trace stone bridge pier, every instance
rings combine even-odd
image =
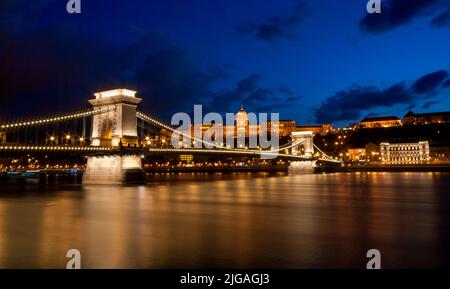
[[[92,146],[109,146],[113,148],[118,148],[122,145],[125,146],[138,144],[137,125],[137,120],[136,115],[137,105],[143,100],[135,96],[136,92],[128,89],[117,89],[95,93],[95,99],[89,100],[94,109],[109,108],[115,108],[104,113],[94,115],[92,128],[91,143]],[[108,184],[130,182],[138,182],[143,181],[145,174],[142,168],[142,163],[140,155],[123,155],[119,153],[117,154],[107,155],[89,156],[87,160],[87,166],[83,176],[83,184]]]

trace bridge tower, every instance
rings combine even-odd
[[[310,158],[310,160],[298,161],[291,161],[288,169],[289,173],[313,173],[315,169],[316,165],[316,161],[312,159],[314,150],[314,146],[313,142],[314,134],[312,131],[306,131],[302,132],[291,132],[291,138],[293,142],[302,143],[292,148],[292,155],[299,155],[299,148],[303,146],[303,152],[301,155],[305,156],[306,158]]]
[[[142,100],[142,99],[135,97],[136,91],[125,89],[117,89],[95,93],[95,99],[88,100],[94,109],[111,108],[116,108],[101,114],[94,115],[93,120],[93,126],[91,140],[91,145],[96,146],[109,146],[118,147],[120,142],[125,146],[131,145],[133,146],[138,143],[137,134],[137,123],[136,112],[137,106]]]
[[[303,145],[303,155],[306,157],[312,157],[314,149],[313,144],[314,133],[311,131],[305,131],[303,132],[292,132],[291,134],[291,138],[293,142],[300,142],[298,143],[304,142],[300,145],[292,148],[292,154],[297,156],[298,152],[298,148]]]
[[[136,115],[137,105],[143,100],[135,96],[136,91],[125,89],[117,89],[95,93],[95,99],[88,100],[95,109],[106,109],[104,113],[98,114],[93,116],[91,143],[92,146],[109,146],[113,148],[117,148],[121,146],[128,147],[133,147],[138,144],[137,125],[137,119]],[[123,155],[119,150],[119,153],[110,155],[89,156],[87,160],[87,166],[83,176],[83,183],[87,184],[120,183],[137,180],[143,177],[142,163],[140,155],[130,154]]]

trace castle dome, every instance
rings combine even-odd
[[[236,115],[236,126],[239,127],[245,127],[248,123],[248,117],[247,113],[244,109],[242,105],[239,111]]]

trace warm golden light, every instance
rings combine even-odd
[[[95,95],[97,99],[113,97],[118,96],[135,97],[136,91],[120,88],[122,89],[117,89],[106,91],[100,92],[93,94]]]

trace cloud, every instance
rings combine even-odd
[[[265,102],[269,100],[274,98],[275,93],[272,90],[264,88],[258,88],[248,96],[245,100],[246,102],[251,103]]]
[[[192,109],[194,104],[203,101],[212,95],[210,86],[217,79],[214,77],[222,77],[223,73],[213,74],[205,72],[191,59],[188,52],[180,49],[173,49],[171,50],[165,50],[155,51],[147,55],[142,65],[136,68],[135,72],[132,78],[135,84],[145,98],[143,104],[144,109],[155,114],[161,114],[162,111],[164,117],[168,117],[175,112],[184,111]]]
[[[436,17],[432,19],[431,24],[431,25],[435,27],[439,27],[450,26],[450,10],[446,11]]]
[[[239,93],[245,93],[250,92],[256,89],[259,81],[262,79],[262,76],[258,74],[253,74],[239,81],[237,86],[236,91]]]
[[[121,68],[125,65],[119,49],[108,47],[105,43],[93,42],[80,35],[75,38],[66,35],[63,31],[72,36],[76,35],[69,29],[46,29],[33,31],[24,35],[20,34],[8,34],[8,41],[0,44],[0,96],[0,113],[13,114],[37,113],[46,111],[66,111],[71,107],[85,108],[87,99],[95,89],[107,84],[120,83]],[[85,96],[83,104],[80,99],[81,94]]]
[[[273,87],[262,87],[261,83],[264,78],[258,74],[252,74],[238,81],[235,88],[224,90],[215,93],[208,105],[207,109],[211,111],[228,112],[234,112],[242,105],[248,110],[256,112],[278,112],[282,109],[290,106],[299,105],[299,97],[293,93],[290,88],[283,84],[278,84]],[[283,87],[282,91],[280,91],[280,87]]]
[[[216,80],[228,77],[228,69],[217,67],[206,69],[192,59],[188,51],[175,47],[164,47],[154,46],[150,43],[137,49],[138,43],[129,46],[113,47],[101,41],[93,41],[72,33],[73,38],[67,36],[59,31],[44,31],[32,37],[10,39],[7,45],[0,48],[3,56],[0,60],[0,112],[5,115],[69,111],[88,107],[87,101],[95,91],[120,87],[127,87],[138,90],[139,95],[144,98],[141,108],[165,118],[175,112],[191,109],[193,104],[212,96],[211,86]]]
[[[440,12],[448,6],[448,0],[390,0],[388,1],[382,1],[382,14],[367,14],[361,19],[360,26],[363,31],[374,34],[385,32],[409,23],[414,19],[431,13]],[[438,19],[438,23],[440,23]]]
[[[443,83],[443,87],[446,88],[450,87],[450,78],[448,79]]]
[[[277,91],[283,94],[288,96],[293,95],[294,95],[294,93],[290,88],[285,85],[281,83],[278,83],[277,87]]]
[[[258,74],[252,74],[238,81],[235,88],[231,89],[224,89],[213,93],[212,97],[207,104],[207,110],[211,111],[228,112],[235,111],[237,106],[243,105],[243,100],[247,94],[257,89],[258,83],[262,77]]]
[[[412,88],[414,92],[423,94],[435,91],[438,87],[448,76],[448,72],[444,70],[440,70],[426,75],[420,78],[413,84]]]
[[[0,115],[9,118],[24,115],[39,115],[66,112],[90,107],[87,101],[95,91],[120,87],[126,87],[138,90],[138,95],[144,99],[141,108],[160,117],[167,117],[176,112],[192,109],[193,104],[207,100],[214,95],[211,88],[215,81],[229,77],[232,68],[230,65],[205,67],[193,58],[188,51],[175,46],[163,36],[153,33],[131,30],[129,35],[134,35],[135,40],[119,45],[111,43],[104,39],[87,35],[74,27],[69,17],[59,20],[58,25],[41,25],[37,18],[45,19],[47,6],[30,5],[30,9],[26,9],[28,1],[7,1],[1,3],[4,10],[0,10],[0,33],[7,41],[0,41]]]
[[[271,41],[282,39],[288,39],[290,40],[295,39],[295,30],[302,24],[307,16],[307,11],[306,6],[302,3],[295,5],[294,7],[289,15],[285,16],[273,16],[261,22],[254,21],[246,23],[237,27],[236,30],[241,36],[250,36],[258,40]]]
[[[355,85],[348,89],[339,91],[334,95],[329,97],[316,109],[314,114],[317,123],[329,123],[339,121],[354,121],[361,117],[363,112],[376,108],[383,108],[406,104],[410,107],[415,106],[416,102],[424,101],[439,91],[439,86],[448,75],[447,71],[440,70],[423,76],[413,82],[412,86],[408,87],[405,81],[401,81],[386,88],[381,88],[373,86],[363,86]],[[428,107],[436,103],[436,100],[429,100],[423,105]]]
[[[254,111],[265,109],[277,110],[296,103],[296,95],[284,83],[266,87],[261,84],[263,77],[258,74],[251,74],[237,82],[233,88],[220,90],[215,89],[218,80],[229,78],[233,68],[231,64],[223,65],[204,66],[191,56],[188,50],[178,47],[163,35],[153,33],[134,27],[130,27],[130,34],[135,38],[123,43],[113,44],[99,37],[92,37],[73,27],[72,20],[60,20],[57,25],[30,25],[45,13],[45,9],[33,4],[33,17],[26,19],[20,9],[27,6],[14,4],[27,2],[8,1],[8,8],[0,12],[2,16],[9,15],[6,19],[13,19],[17,21],[0,21],[0,30],[8,41],[0,41],[0,115],[7,117],[35,114],[58,113],[91,107],[87,101],[94,92],[119,87],[125,87],[137,90],[139,96],[143,98],[140,108],[159,117],[169,118],[175,112],[192,110],[194,104],[204,103],[210,111],[228,112],[237,110],[241,104]],[[289,104],[284,101],[289,98]]]
[[[361,116],[361,112],[375,107],[386,106],[410,102],[414,99],[403,83],[398,83],[386,89],[381,89],[371,86],[361,87],[363,86],[354,86],[347,90],[343,90],[338,92],[333,96],[326,99],[315,112],[316,122],[321,123],[329,123],[337,121],[344,121],[355,120]]]
[[[435,100],[433,101],[428,101],[424,103],[421,107],[423,109],[427,109],[434,105],[435,104],[440,103],[440,101]]]

